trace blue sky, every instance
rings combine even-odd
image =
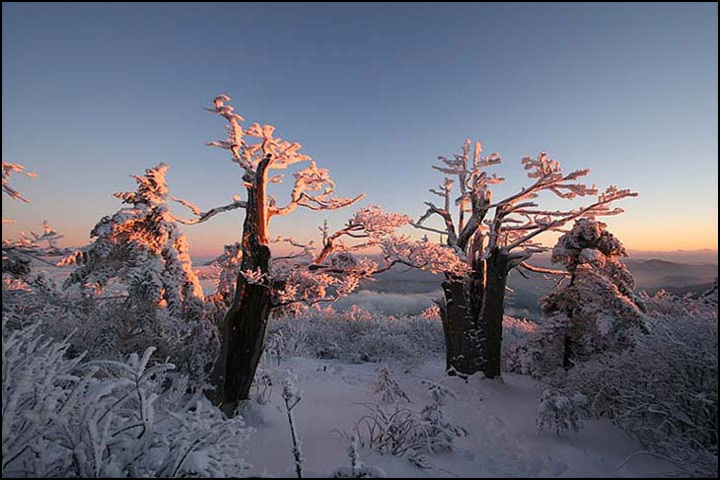
[[[368,193],[367,201],[417,216],[428,198],[425,192],[441,180],[429,167],[437,155],[453,153],[467,136],[484,142],[486,150],[499,151],[506,161],[497,171],[508,179],[507,189],[520,187],[526,180],[518,160],[545,149],[568,169],[590,167],[593,183],[633,187],[641,196],[624,202],[627,213],[608,222],[621,239],[634,249],[717,248],[718,154],[718,4],[538,5],[463,4],[247,4],[2,4],[2,156],[5,161],[21,163],[40,174],[36,179],[19,179],[14,183],[33,203],[3,201],[3,216],[17,219],[17,225],[3,226],[4,239],[48,219],[74,244],[84,243],[94,222],[120,206],[110,193],[133,188],[129,175],[163,161],[171,165],[169,180],[172,192],[205,207],[226,203],[234,193],[242,193],[239,171],[222,151],[207,148],[204,142],[224,137],[223,123],[202,109],[217,93],[228,93],[246,120],[275,124],[281,137],[299,141],[321,166],[330,168],[341,194]],[[194,253],[204,255],[219,251],[222,245],[239,239],[239,211],[187,230]],[[274,223],[276,233],[310,237],[325,217],[307,211]],[[346,214],[336,213],[328,216],[337,225]]]

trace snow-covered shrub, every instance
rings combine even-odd
[[[45,220],[42,233],[20,231],[17,239],[11,240],[5,239],[2,243],[2,266],[3,280],[10,289],[23,289],[29,292],[34,290],[38,293],[57,293],[54,284],[43,271],[38,271],[36,265],[56,269],[54,257],[69,254],[71,250],[59,247],[56,242],[63,237]]]
[[[127,297],[123,303],[119,320],[122,327],[121,335],[117,338],[118,346],[123,353],[141,350],[151,345],[157,347],[161,356],[172,359],[183,371],[192,372],[194,378],[200,381],[209,370],[214,362],[218,348],[217,327],[206,318],[202,288],[192,268],[187,242],[168,206],[168,190],[165,177],[168,168],[164,163],[146,170],[145,176],[134,176],[138,186],[134,192],[116,192],[115,196],[128,205],[111,216],[104,217],[90,232],[95,241],[67,259],[66,263],[76,263],[78,267],[65,282],[68,289],[78,289],[86,297],[96,295],[106,290],[112,281],[118,281],[126,291]]]
[[[556,389],[548,389],[543,392],[537,414],[536,419],[536,424],[539,430],[548,429],[554,430],[557,435],[561,435],[565,431],[579,432],[583,426],[583,420],[589,417],[587,397],[579,392],[571,393]]]
[[[625,351],[609,353],[589,362],[575,366],[562,381],[565,389],[583,393],[588,399],[591,414],[610,417],[617,425],[638,441],[650,452],[664,457],[675,463],[680,474],[696,476],[717,476],[718,347],[717,308],[701,300],[675,299],[666,295],[650,299],[647,303],[649,318],[647,333],[637,332],[633,335],[633,347]]]
[[[331,474],[331,478],[386,478],[387,476],[386,472],[378,467],[364,465],[359,456],[358,439],[356,435],[352,435],[348,453],[350,461],[350,466],[342,466],[337,469]]]
[[[22,278],[28,275],[31,271],[31,261],[27,258],[15,254],[10,250],[3,248],[2,251],[2,271],[3,275],[7,274],[15,278]]]
[[[383,369],[375,385],[375,393],[379,401],[363,403],[369,411],[358,420],[355,426],[355,432],[363,446],[396,456],[406,456],[410,459],[420,459],[427,453],[434,453],[452,449],[455,438],[464,436],[468,433],[461,427],[448,422],[442,409],[447,398],[456,396],[450,389],[440,384],[425,380],[421,382],[428,390],[430,403],[418,411],[406,406],[405,402],[411,402],[394,379],[388,369]],[[381,400],[394,400],[393,404]],[[378,385],[382,386],[378,393]]]
[[[275,385],[280,384],[279,380],[274,372],[267,367],[263,361],[259,366],[250,391],[248,399],[237,403],[232,414],[237,416],[241,416],[249,427],[257,428],[263,426],[267,421],[267,412],[266,407],[270,404]],[[211,399],[215,400],[217,392],[214,391],[208,395]],[[230,409],[226,406],[223,411],[229,413]]]
[[[260,406],[270,404],[270,399],[272,395],[273,388],[276,383],[276,380],[273,375],[271,370],[268,369],[261,363],[258,369],[253,385],[253,397],[250,399]]]
[[[701,298],[705,301],[712,304],[718,305],[718,280],[717,276],[714,280],[713,285],[708,291],[704,292]]]
[[[444,355],[445,346],[441,322],[435,308],[414,316],[394,316],[368,311],[358,306],[354,306],[342,313],[330,307],[314,307],[293,315],[281,315],[271,318],[268,328],[268,339],[277,331],[283,331],[284,349],[286,355],[322,358],[340,358],[351,361],[370,362],[383,362],[395,360],[407,365],[411,365]],[[526,361],[525,356],[526,351],[521,349],[537,329],[537,324],[531,321],[505,316],[503,324],[504,345],[503,358],[504,365],[516,365]],[[520,371],[519,367],[505,367],[510,371]]]
[[[369,312],[357,306],[345,312],[338,312],[331,308],[309,309],[297,315],[271,318],[268,328],[268,336],[281,329],[285,342],[285,351],[290,355],[323,358],[341,358],[352,361],[382,362],[392,360],[397,360],[406,364],[415,364],[432,357],[439,357],[443,354],[444,346],[441,321],[435,319],[431,319],[420,316],[396,317]]]
[[[54,282],[35,270],[24,279],[13,283],[4,278],[2,297],[3,303],[3,318],[9,327],[15,329],[30,325],[37,324],[39,333],[70,343],[70,352],[87,352],[89,357],[96,359],[121,359],[123,354],[118,348],[118,340],[127,334],[123,320],[125,316],[124,303],[127,295],[111,293],[81,297],[67,294],[62,290],[56,287]]]
[[[534,357],[536,353],[543,354],[534,349],[533,340],[537,334],[538,324],[532,321],[524,319],[519,319],[506,315],[503,319],[502,365],[504,371],[529,374],[534,362]]]
[[[421,409],[421,418],[427,423],[425,435],[427,436],[429,445],[428,452],[434,452],[452,450],[455,438],[466,436],[468,433],[463,427],[454,424],[448,421],[443,409],[448,399],[457,399],[456,394],[448,387],[439,383],[428,380],[422,380],[421,383],[426,387],[430,403]]]
[[[215,258],[211,263],[217,286],[215,293],[208,298],[219,302],[223,304],[225,308],[229,308],[235,293],[235,285],[240,268],[242,259],[242,245],[239,243],[224,245],[224,250],[222,254]]]
[[[385,453],[397,456],[403,456],[411,452],[422,449],[425,445],[424,439],[420,436],[425,425],[420,417],[419,413],[407,407],[396,404],[392,407],[372,402],[364,404],[368,412],[360,418],[356,424],[355,429],[363,446]]]
[[[126,361],[86,361],[83,355],[68,357],[69,342],[55,341],[37,334],[37,325],[12,331],[3,324],[2,347],[2,377],[3,389],[2,468],[3,477],[119,477],[238,476],[246,466],[242,458],[241,446],[249,433],[240,417],[229,419],[200,395],[188,396],[186,378],[165,375],[175,367],[166,363],[151,364],[152,347],[141,356],[132,353]]]
[[[278,365],[280,365],[282,358],[285,356],[287,344],[283,330],[277,330],[267,337],[265,349],[265,354],[276,359]]]
[[[666,316],[676,318],[682,318],[687,316],[696,317],[707,317],[711,318],[717,316],[718,307],[716,302],[708,301],[708,297],[712,296],[713,288],[704,293],[698,298],[688,295],[680,297],[666,291],[662,290],[651,296],[645,293],[640,294],[650,317],[659,317]]]
[[[386,366],[381,369],[378,377],[373,384],[373,394],[380,404],[387,404],[385,405],[395,404],[403,401],[411,403],[410,399],[405,392],[394,378],[391,369]]]

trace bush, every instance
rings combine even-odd
[[[544,390],[541,400],[536,418],[536,423],[539,430],[547,428],[555,430],[556,434],[559,435],[566,431],[570,431],[579,432],[583,426],[583,420],[589,417],[587,406],[587,398],[582,393],[567,393],[560,390],[552,389]]]
[[[661,456],[676,464],[679,474],[695,476],[717,476],[718,400],[718,348],[717,307],[699,300],[674,298],[666,295],[648,300],[649,333],[636,332],[633,336],[633,347],[623,352],[609,353],[596,360],[575,366],[562,381],[566,389],[583,393],[587,398],[590,412],[597,416],[606,416],[643,445],[649,453]]]
[[[345,312],[338,312],[331,308],[311,309],[294,316],[287,315],[271,319],[268,329],[268,339],[280,331],[285,340],[283,347],[288,355],[305,356],[316,358],[340,358],[351,361],[362,362],[381,362],[394,360],[408,364],[416,364],[430,358],[438,358],[443,355],[444,349],[442,325],[439,320],[422,316],[396,317],[367,312],[359,307],[355,307]]]
[[[503,321],[502,364],[503,371],[514,372],[524,374],[530,374],[536,362],[535,354],[537,353],[532,348],[532,340],[537,336],[538,325],[534,322],[523,319],[518,319],[508,316],[504,316]]]
[[[368,402],[364,404],[369,411],[359,419],[354,430],[364,446],[395,456],[406,456],[416,463],[427,464],[424,454],[450,450],[454,449],[454,439],[467,435],[465,429],[450,422],[446,419],[443,408],[448,398],[455,398],[455,394],[447,387],[438,383],[425,380],[421,382],[427,389],[430,403],[418,411],[404,405],[412,402],[393,378],[390,369],[383,368],[374,386],[375,402]]]
[[[54,341],[38,334],[37,324],[13,331],[3,322],[2,350],[3,418],[2,441],[2,477],[118,477],[237,476],[246,466],[239,450],[249,433],[240,417],[229,419],[202,397],[187,395],[187,378],[167,375],[175,367],[166,363],[151,364],[152,347],[141,356],[132,353],[126,362],[106,361],[86,361],[83,355],[68,357],[68,341]]]

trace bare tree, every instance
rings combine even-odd
[[[598,195],[597,189],[578,180],[590,173],[587,169],[564,173],[558,163],[543,152],[537,158],[525,157],[521,162],[533,183],[506,197],[494,202],[491,187],[505,180],[486,170],[502,162],[498,153],[484,156],[480,142],[473,144],[468,138],[459,152],[450,158],[440,157],[441,165],[432,167],[446,175],[440,189],[430,189],[432,193],[443,199],[441,206],[426,201],[427,211],[413,225],[419,229],[440,234],[446,244],[468,267],[468,273],[458,274],[456,268],[445,270],[445,280],[442,285],[444,297],[439,303],[446,339],[448,372],[470,374],[481,371],[490,378],[499,376],[502,333],[502,322],[508,273],[514,268],[543,273],[559,273],[552,270],[536,267],[526,262],[536,253],[546,250],[537,237],[546,232],[559,231],[569,222],[582,217],[593,217],[620,214],[622,209],[610,206],[613,202],[637,193],[611,186]],[[597,195],[596,199],[585,206],[561,210],[542,209],[536,200],[544,192],[566,200]],[[441,219],[439,227],[428,222],[435,217]]]
[[[273,126],[254,124],[245,129],[241,124],[243,120],[229,103],[229,96],[221,95],[214,99],[214,106],[208,110],[227,120],[228,138],[208,144],[230,151],[232,161],[241,168],[246,200],[235,196],[229,204],[204,211],[186,200],[175,199],[194,213],[193,219],[177,219],[186,224],[202,223],[222,212],[238,209],[245,209],[240,248],[242,257],[237,274],[234,295],[223,321],[223,345],[218,374],[223,383],[223,401],[230,410],[239,401],[247,399],[262,351],[270,310],[300,302],[307,304],[331,301],[350,292],[357,287],[361,279],[392,266],[388,263],[382,266],[367,258],[356,258],[352,252],[378,245],[398,227],[410,221],[406,216],[382,212],[378,207],[370,207],[357,212],[342,229],[332,233],[325,225],[321,245],[317,249],[313,243],[303,244],[293,239],[279,238],[272,239],[268,230],[271,218],[290,214],[301,207],[316,211],[336,210],[355,204],[364,195],[348,198],[335,196],[335,186],[327,169],[319,168],[309,156],[300,153],[301,144],[275,138]],[[284,170],[301,163],[306,166],[294,173],[294,183],[288,202],[282,205],[267,192],[270,185],[282,182],[283,175],[271,175],[272,170]],[[286,243],[298,250],[294,254],[272,259],[270,245],[273,240]]]

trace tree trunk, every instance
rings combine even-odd
[[[484,369],[482,332],[477,322],[484,291],[484,275],[482,269],[478,269],[463,281],[449,278],[442,284],[444,295],[444,302],[439,305],[446,346],[446,371],[451,375],[456,374],[471,375]]]
[[[441,317],[446,341],[446,371],[451,374],[471,375],[485,369],[484,348],[485,341],[482,326],[478,321],[485,294],[486,270],[485,262],[482,258],[482,243],[477,236],[472,244],[468,254],[471,260],[471,273],[461,281],[448,276],[443,285],[445,300],[440,306]]]
[[[271,290],[267,284],[255,284],[247,282],[241,271],[237,278],[235,295],[232,304],[224,318],[224,332],[222,358],[224,369],[223,404],[226,410],[233,410],[240,401],[247,400],[263,350],[266,328],[272,304]],[[269,155],[259,163],[253,183],[247,187],[248,197],[243,232],[241,270],[268,274],[271,253],[267,243],[267,215],[265,195],[266,173],[270,160]]]
[[[485,362],[484,372],[487,378],[496,378],[501,376],[501,351],[504,309],[505,305],[505,294],[510,265],[509,257],[496,248],[491,253],[486,261],[487,277],[482,308],[479,314],[479,325],[484,337],[483,353]]]
[[[263,352],[265,333],[271,307],[271,298],[270,291],[266,286],[248,283],[240,274],[237,281],[235,300],[224,318],[224,342],[227,346],[224,350],[225,373],[223,403],[234,409],[238,402],[249,398],[250,389],[252,385],[257,367]],[[267,271],[270,255],[269,249],[263,245],[256,254],[257,264],[261,271]]]

